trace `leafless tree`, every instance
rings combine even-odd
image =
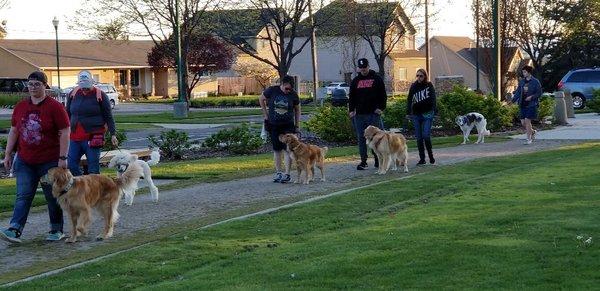
[[[97,35],[98,29],[111,22],[123,23],[123,32],[133,36],[150,37],[157,47],[168,41],[173,35],[177,23],[180,22],[182,57],[183,68],[187,68],[187,55],[190,48],[190,41],[195,31],[202,31],[201,27],[203,15],[207,10],[213,9],[221,4],[221,0],[179,0],[179,19],[176,18],[175,0],[85,0],[73,19],[70,27],[88,31],[93,35]],[[187,69],[184,72],[184,83],[190,78]]]
[[[376,61],[381,77],[385,79],[386,65],[386,60],[391,52],[403,50],[400,42],[409,34],[415,34],[416,30],[414,22],[420,12],[419,10],[422,6],[419,1],[411,0],[401,0],[397,1],[387,0],[367,0],[359,4],[353,1],[351,1],[356,12],[356,24],[359,36],[366,41],[372,52]]]
[[[509,76],[509,68],[512,60],[510,58],[517,45],[516,39],[517,31],[516,27],[519,23],[518,14],[517,12],[521,4],[521,0],[505,0],[500,2],[499,20],[501,44],[500,42],[501,58],[500,62],[502,79],[501,90],[501,96],[505,96],[507,85],[512,77],[513,80],[516,76]],[[482,64],[482,71],[488,75],[490,82],[495,79],[494,58],[492,49],[494,45],[492,13],[492,5],[491,1],[479,1],[480,6],[479,15],[476,15],[476,1],[474,0],[472,7],[474,18],[479,16],[479,27],[481,46],[479,57]]]
[[[550,50],[560,35],[560,22],[551,17],[551,13],[556,9],[557,2],[553,0],[524,0],[517,8],[515,32],[515,42],[521,49],[529,55],[536,70],[535,71],[538,78],[542,81],[543,68],[544,62],[549,56]]]
[[[0,10],[6,8],[7,8],[10,3],[10,1],[8,0],[0,0]]]
[[[308,21],[303,21],[308,15],[308,8],[312,3],[314,11],[324,6],[324,2],[313,0],[248,0],[240,3],[238,7],[245,9],[237,16],[245,18],[245,22],[254,22],[263,28],[258,35],[242,36],[249,38],[240,42],[241,36],[236,33],[241,19],[232,19],[237,17],[221,17],[214,21],[208,18],[216,26],[212,31],[238,49],[256,59],[273,67],[281,77],[287,74],[292,64],[293,59],[305,49],[310,41],[310,37],[299,37],[313,27],[318,26],[322,23],[318,21],[311,25]],[[256,46],[266,47],[269,53],[261,54],[258,48],[248,44],[248,40],[256,43]]]

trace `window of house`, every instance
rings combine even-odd
[[[140,82],[140,71],[138,70],[132,70],[130,71],[131,79],[131,86],[139,86]]]
[[[119,85],[121,86],[125,86],[126,84],[126,71],[124,70],[119,70]]]
[[[398,72],[398,80],[407,80],[407,68],[400,68]]]
[[[95,82],[100,82],[100,75],[98,74],[94,74],[92,75]]]

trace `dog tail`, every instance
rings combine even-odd
[[[321,153],[324,158],[327,152],[328,152],[329,148],[325,146],[325,147],[320,148]]]
[[[150,155],[150,160],[146,162],[149,166],[153,166],[159,163],[160,159],[160,154],[158,150],[154,150]]]
[[[491,131],[487,129],[486,128],[486,132],[484,133],[486,136],[490,136],[491,135]]]
[[[127,186],[137,182],[142,175],[143,177],[143,170],[141,166],[137,163],[130,163],[126,170],[120,177],[116,179],[117,184],[120,190],[122,190],[127,187]]]

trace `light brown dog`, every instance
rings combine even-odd
[[[408,150],[405,137],[401,134],[387,132],[374,126],[369,126],[365,129],[364,133],[368,146],[375,152],[380,162],[379,168],[377,172],[379,174],[386,174],[393,164],[393,170],[397,170],[397,166],[402,165],[404,166],[404,172],[408,172]]]
[[[69,214],[72,227],[70,236],[66,241],[71,243],[76,241],[78,236],[83,234],[87,234],[89,226],[91,222],[92,208],[96,209],[103,217],[105,221],[104,229],[103,233],[97,236],[98,240],[106,239],[112,237],[113,233],[114,225],[119,216],[117,210],[121,195],[122,190],[128,187],[135,186],[139,178],[142,174],[142,168],[136,163],[131,163],[127,169],[120,178],[111,178],[104,175],[94,174],[84,176],[74,177],[68,169],[60,168],[53,168],[49,170],[47,175],[42,178],[42,183],[51,184],[53,196],[57,199],[62,209]]]
[[[328,148],[323,146],[323,148],[313,145],[302,143],[295,134],[283,134],[279,136],[279,140],[283,143],[287,145],[287,150],[288,152],[296,162],[297,167],[298,177],[294,183],[300,183],[307,184],[314,179],[314,169],[315,165],[320,169],[321,175],[321,181],[325,181],[324,172],[324,158]],[[301,175],[304,170],[305,174],[305,179],[301,181]]]

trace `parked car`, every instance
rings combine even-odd
[[[573,107],[576,109],[581,109],[585,107],[586,102],[593,98],[593,90],[600,90],[600,68],[589,68],[587,69],[575,69],[568,72],[561,80],[558,85],[558,90],[568,90],[573,98]]]
[[[27,84],[28,80],[24,78],[0,78],[0,92],[8,93],[27,92],[28,92],[27,88]]]
[[[119,95],[118,91],[116,89],[112,84],[104,83],[97,83],[93,86],[95,86],[103,91],[109,97],[109,101],[111,105],[111,109],[112,107],[114,109],[117,104],[118,106]],[[61,95],[62,99],[64,99],[66,105],[66,99],[71,92],[74,88],[74,87],[63,88]]]
[[[347,93],[344,89],[340,88],[336,88],[338,89],[333,90],[331,97],[331,102],[333,106],[345,106],[348,104],[349,98]]]
[[[343,89],[346,93],[348,95],[350,90],[350,86],[346,83],[342,82],[333,82],[331,83],[325,87],[327,95],[332,95],[332,94],[335,89]]]

